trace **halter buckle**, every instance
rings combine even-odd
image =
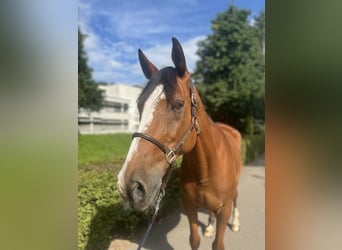
[[[165,155],[166,161],[171,165],[176,161],[177,157],[176,153],[172,150],[169,150]]]
[[[192,129],[195,128],[196,132],[196,134],[198,137],[201,132],[201,130],[198,122],[196,117],[192,117],[192,125],[193,123],[192,127],[193,125]]]

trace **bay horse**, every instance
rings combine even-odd
[[[160,70],[150,62],[140,49],[138,51],[139,59],[142,70],[148,81],[137,101],[140,118],[138,132],[133,134],[133,138],[126,158],[122,168],[118,175],[117,187],[127,206],[140,211],[146,210],[155,206],[161,188],[164,184],[163,179],[178,156],[183,155],[180,171],[180,179],[184,212],[187,216],[190,226],[190,244],[192,249],[198,249],[200,244],[197,209],[202,208],[209,211],[209,223],[204,233],[205,237],[214,237],[213,225],[216,217],[216,235],[211,248],[217,250],[224,249],[224,235],[233,207],[232,231],[239,231],[239,214],[237,206],[238,183],[242,165],[240,150],[241,144],[241,136],[239,132],[230,126],[213,122],[207,114],[202,103],[188,71],[182,47],[177,38],[172,38],[172,61],[176,67],[166,67]]]

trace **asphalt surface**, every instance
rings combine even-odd
[[[264,155],[255,161],[243,167],[242,174],[240,179],[239,190],[238,206],[240,214],[240,232],[233,232],[228,225],[225,234],[225,248],[236,250],[265,250],[265,178]],[[142,249],[159,250],[183,250],[190,249],[189,238],[189,227],[187,218],[183,211],[181,210],[164,219],[158,224],[154,225],[149,236]],[[199,229],[201,240],[200,249],[211,249],[213,238],[205,238],[203,235],[204,229],[208,221],[208,214],[204,211],[199,210]],[[114,240],[108,250],[132,250],[137,249],[139,238],[133,242],[125,240]]]

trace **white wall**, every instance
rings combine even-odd
[[[82,134],[89,134],[112,133],[124,132],[131,133],[137,130],[139,122],[139,115],[136,101],[142,90],[142,87],[139,87],[121,84],[115,84],[111,85],[101,85],[98,87],[104,91],[104,106],[99,112],[86,112],[85,110],[81,110],[78,115],[79,133]]]

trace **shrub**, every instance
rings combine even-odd
[[[116,178],[118,171],[118,167],[114,167],[111,169],[107,169],[84,171],[79,171],[78,196],[78,249],[105,249],[108,245],[113,235],[121,230],[131,231],[136,227],[140,220],[139,213],[124,211],[122,204],[122,200],[116,188]]]
[[[135,232],[140,225],[147,224],[150,217],[145,214],[127,210],[123,208],[122,200],[116,188],[117,178],[119,168],[112,163],[112,167],[86,168],[79,170],[78,184],[79,188],[78,193],[78,250],[103,249],[107,249],[112,239],[122,234],[127,236]],[[174,207],[179,206],[180,198],[180,193],[178,181],[178,167],[174,172],[167,188],[166,195],[163,201],[159,215],[162,216],[172,211]]]
[[[243,164],[249,163],[265,152],[265,138],[264,134],[261,134],[257,135],[247,135],[243,136],[241,153],[242,153]]]

